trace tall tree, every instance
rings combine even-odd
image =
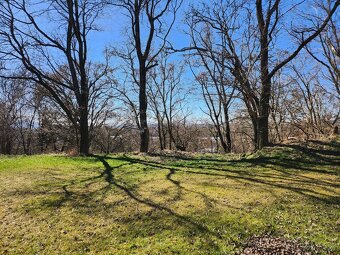
[[[325,78],[330,81],[335,89],[338,97],[340,101],[340,72],[339,68],[340,64],[340,31],[339,26],[340,14],[338,13],[333,16],[323,31],[319,35],[315,43],[309,47],[306,48],[308,52],[319,64],[325,68],[326,72]],[[317,5],[318,9],[323,13],[329,13],[332,7],[331,0],[322,1]]]
[[[211,5],[205,5],[201,8],[193,8],[190,14],[189,25],[194,33],[201,32],[196,28],[201,24],[210,27],[216,33],[222,33],[226,35],[226,40],[221,54],[227,54],[229,60],[226,66],[238,82],[238,87],[242,94],[254,127],[254,139],[256,148],[260,149],[269,144],[269,126],[270,100],[272,92],[272,84],[273,78],[278,72],[298,55],[302,49],[320,34],[327,25],[332,16],[336,11],[340,2],[339,0],[333,2],[329,11],[322,19],[313,20],[313,26],[303,23],[301,28],[286,28],[290,31],[285,36],[292,35],[295,39],[296,43],[295,48],[291,52],[287,49],[282,49],[281,41],[282,43],[282,27],[287,16],[294,19],[293,11],[299,7],[305,8],[305,0],[291,7],[287,8],[281,0],[266,1],[258,0],[254,3],[246,0],[244,1],[226,0],[228,1],[216,1]],[[207,50],[194,45],[188,49],[194,49],[202,51]]]
[[[154,114],[157,121],[157,128],[160,145],[160,149],[173,149],[173,145],[176,146],[173,128],[174,124],[174,120],[183,117],[183,112],[184,104],[187,98],[187,92],[189,91],[184,90],[182,78],[184,70],[183,64],[179,62],[170,62],[169,57],[167,54],[162,53],[159,58],[158,66],[151,71],[148,77],[148,96],[150,103],[151,109]]]
[[[235,90],[234,82],[226,65],[229,60],[228,56],[223,48],[225,45],[226,37],[224,33],[212,34],[210,26],[204,26],[199,35],[195,35],[195,33],[190,33],[192,42],[197,50],[193,55],[192,72],[194,73],[196,80],[200,85],[202,89],[203,98],[208,109],[207,114],[213,123],[217,136],[219,142],[220,142],[224,152],[231,152],[231,147],[232,143],[231,138],[231,134],[229,118],[229,111]]]
[[[140,152],[148,152],[149,148],[149,134],[147,114],[148,103],[147,96],[147,75],[150,70],[157,65],[157,58],[164,48],[167,42],[167,39],[174,24],[178,10],[183,0],[166,0],[162,1],[158,0],[113,0],[113,5],[123,8],[126,12],[130,22],[129,26],[132,33],[130,40],[133,46],[130,50],[128,54],[119,54],[130,61],[132,66],[134,82],[139,86],[139,110],[138,114],[139,118],[140,140]],[[137,56],[137,73],[135,72],[133,55]]]
[[[97,18],[104,6],[104,2],[100,0],[69,0],[65,1],[59,0],[38,1],[12,0],[5,0],[0,3],[0,41],[3,46],[0,52],[0,56],[4,59],[7,64],[1,74],[5,78],[30,80],[40,85],[48,91],[52,99],[56,102],[76,128],[76,134],[80,139],[78,147],[80,155],[88,155],[90,143],[89,132],[89,105],[91,93],[98,82],[107,72],[107,66],[103,66],[100,71],[96,71],[91,74],[91,63],[88,57],[88,36],[90,32],[96,29],[95,24]],[[23,67],[29,75],[22,76],[18,75],[8,75],[8,69],[14,69],[19,66]],[[47,21],[50,25],[46,26]]]

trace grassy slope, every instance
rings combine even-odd
[[[230,156],[197,156],[193,158],[156,157],[125,155],[116,155],[104,157],[74,158],[48,155],[25,157],[0,157],[0,254],[147,254],[232,254],[241,248],[244,241],[252,235],[266,233],[311,242],[324,247],[324,252],[331,250],[336,253],[340,253],[338,232],[340,221],[339,204],[340,142],[322,143],[313,143],[313,149],[296,146],[268,149],[256,154],[240,159],[238,155]]]

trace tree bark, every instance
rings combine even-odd
[[[144,65],[141,65],[140,71],[139,98],[139,102],[140,122],[140,152],[147,153],[149,149],[149,132],[147,120],[147,105],[146,84],[146,69]]]
[[[89,154],[89,148],[90,144],[89,139],[89,135],[88,116],[88,112],[87,107],[82,107],[80,110],[79,130],[80,139],[79,154],[82,156],[88,156]]]
[[[226,153],[230,153],[232,148],[231,133],[229,120],[229,116],[227,112],[225,112],[225,127],[226,131],[225,129],[226,142],[227,150],[225,150]]]
[[[260,103],[259,115],[257,121],[257,130],[258,134],[257,141],[257,147],[258,149],[262,149],[264,147],[269,145],[269,119],[270,105],[271,85],[270,81],[266,80],[262,83],[263,88]]]

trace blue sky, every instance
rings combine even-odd
[[[103,56],[103,51],[106,46],[116,46],[120,47],[122,44],[126,43],[125,33],[130,33],[129,22],[128,18],[124,14],[124,10],[120,10],[114,7],[111,7],[106,10],[100,18],[98,23],[97,23],[101,31],[95,31],[90,35],[89,40],[91,42],[89,47],[90,53],[91,58],[95,60],[101,60]],[[183,33],[183,29],[186,29],[183,25],[184,15],[188,9],[189,5],[196,1],[190,0],[184,0],[177,17],[176,22],[173,28],[169,37],[169,41],[175,42],[176,46],[181,47],[187,46],[190,42],[189,38]]]
[[[117,10],[117,8],[109,8],[101,17],[98,24],[100,31],[93,31],[89,38],[89,55],[92,60],[100,62],[103,58],[103,52],[106,47],[124,47],[126,42],[126,33],[130,33],[129,21],[122,11]],[[174,26],[169,37],[169,41],[173,42],[176,47],[179,48],[185,47],[190,44],[190,40],[186,34],[185,36],[183,23],[185,11],[187,11],[190,3],[195,1],[189,0],[185,0],[180,10]],[[186,104],[192,113],[192,118],[201,119],[205,117],[200,108],[205,108],[205,105],[199,93],[188,94],[188,101],[196,103],[194,104],[190,103]],[[190,70],[187,69],[183,77],[183,86],[189,89],[196,85]],[[178,53],[172,56],[172,60],[178,61],[183,60],[182,54]],[[114,66],[119,63],[119,59],[112,59],[111,62]],[[197,86],[198,92],[200,92],[200,87]],[[117,73],[118,77],[119,73]]]
[[[89,53],[90,59],[96,62],[101,62],[104,57],[104,49],[107,47],[123,47],[127,44],[126,34],[131,33],[127,17],[123,14],[123,10],[113,7],[106,9],[98,21],[97,24],[101,31],[93,31],[89,36],[88,41]],[[190,45],[190,39],[184,32],[187,28],[183,22],[185,12],[188,11],[190,4],[198,6],[198,1],[192,0],[184,0],[181,8],[177,16],[176,22],[169,37],[169,39],[176,48],[182,48]],[[205,108],[200,92],[200,87],[195,82],[191,72],[188,68],[184,75],[183,82],[183,86],[188,88],[197,87],[198,93],[193,93],[189,94],[190,103],[188,105],[193,113],[193,118],[202,118],[204,115],[200,109],[201,108]],[[290,50],[295,47],[292,39],[287,34],[286,30],[282,28],[280,39],[278,42],[277,46],[281,48]],[[298,24],[302,24],[305,22],[301,19],[297,19],[296,16],[289,17],[285,23],[286,28],[290,26],[290,22],[294,22]],[[295,3],[302,2],[300,1],[289,0],[281,2],[284,9],[288,9]],[[172,56],[172,59],[177,60],[183,59],[183,55],[178,53]],[[311,2],[313,0],[307,0],[303,8],[311,12],[315,12],[314,8],[307,8],[307,2]],[[55,29],[55,24],[50,24],[46,23],[46,29]],[[112,65],[116,66],[120,64],[117,59],[112,59]],[[208,0],[205,0],[205,3],[212,3]],[[117,73],[117,77],[122,74]]]
[[[126,45],[126,33],[130,33],[128,21],[127,17],[122,14],[123,10],[119,10],[116,8],[108,8],[99,21],[98,24],[102,31],[92,33],[89,39],[89,46],[90,58],[96,61],[101,61],[103,57],[103,52],[106,46],[120,47]],[[169,39],[173,44],[177,48],[185,47],[190,45],[190,40],[184,32],[186,28],[183,22],[184,18],[184,14],[189,8],[190,4],[197,5],[197,1],[191,0],[184,0],[173,29],[169,37]],[[190,95],[190,101],[195,103],[189,103],[194,118],[202,118],[204,115],[200,109],[205,107],[204,103],[200,96],[200,93]],[[290,51],[296,47],[292,38],[288,36],[287,31],[282,28],[280,39],[277,43],[277,46],[282,49],[286,49]],[[189,87],[195,86],[195,82],[190,70],[187,70],[184,75],[183,85]],[[297,19],[295,15],[290,17],[286,17],[285,26],[288,27],[292,24],[302,25],[305,21],[302,19]],[[282,1],[282,5],[283,9],[288,9],[295,4],[302,1],[286,0],[288,1]],[[314,13],[316,11],[307,4],[311,1],[307,1],[302,8]],[[182,58],[181,54],[175,54],[172,59],[179,60]],[[114,60],[113,65],[117,64],[116,60]],[[197,84],[198,93],[200,89]],[[209,3],[209,0],[204,2]]]

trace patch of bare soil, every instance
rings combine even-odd
[[[295,240],[289,240],[285,238],[281,237],[275,237],[268,235],[263,236],[258,236],[250,238],[241,254],[242,255],[304,255],[319,254],[319,250],[316,246],[309,244],[302,244]]]

